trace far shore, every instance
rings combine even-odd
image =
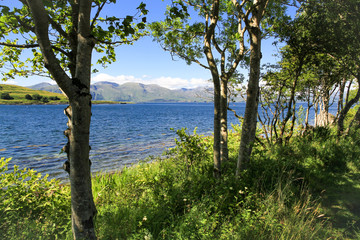
[[[0,105],[63,105],[70,104],[67,102],[50,102],[46,103],[38,102],[23,102],[13,101],[9,100],[9,102],[0,102]],[[105,104],[136,104],[133,102],[122,102],[112,101],[108,101],[94,100],[96,101],[92,101],[92,104],[98,105]]]

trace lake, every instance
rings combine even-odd
[[[192,132],[196,126],[198,133],[208,135],[212,134],[213,120],[213,105],[205,103],[156,103],[152,104],[93,105],[92,116],[90,142],[91,147],[90,156],[93,172],[108,171],[119,169],[126,165],[135,163],[151,155],[158,156],[165,150],[174,145],[175,132],[169,129],[187,128]],[[62,169],[62,165],[66,160],[66,153],[61,153],[61,148],[68,142],[63,133],[66,128],[67,119],[63,113],[65,105],[0,105],[0,157],[11,158],[10,167],[15,164],[21,167],[31,168],[44,174],[49,174],[51,178],[65,179],[68,174]],[[238,120],[229,113],[229,121],[238,124]],[[244,104],[236,105],[238,112],[243,112]]]
[[[174,145],[175,132],[169,129],[187,128],[191,132],[197,127],[197,133],[211,136],[213,125],[213,104],[205,103],[150,103],[147,104],[93,105],[90,142],[91,147],[90,156],[92,163],[92,172],[119,170],[126,165],[130,165],[151,155],[158,156],[165,150]],[[31,168],[43,174],[49,174],[51,178],[67,179],[67,173],[61,168],[66,159],[66,154],[61,152],[62,147],[66,144],[67,140],[63,134],[66,127],[67,119],[63,113],[65,105],[0,105],[0,157],[11,158],[10,168],[15,164],[23,168]],[[240,114],[244,114],[245,103],[236,103],[233,107]],[[237,124],[239,121],[229,112],[229,123]]]

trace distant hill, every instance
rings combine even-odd
[[[28,87],[35,90],[50,91],[48,92],[62,93],[58,86],[56,84],[52,84],[43,82],[44,83],[41,83]]]
[[[36,90],[24,87],[14,85],[0,84],[0,104],[58,104],[67,103],[67,98],[63,94],[55,93],[47,91]],[[26,99],[26,95],[30,95],[27,97]],[[3,97],[7,95],[9,97]]]
[[[211,101],[211,93],[208,93],[204,88],[186,89],[171,90],[154,84],[147,85],[139,83],[131,83],[131,82],[120,85],[112,82],[99,82],[92,85],[90,90],[94,100],[120,101],[123,102],[207,102]],[[41,83],[30,87],[31,89],[44,90],[52,92],[58,92],[60,91],[57,85],[53,85],[48,83]]]

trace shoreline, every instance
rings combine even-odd
[[[10,102],[8,103],[0,103],[0,105],[67,105],[70,103],[66,102],[54,102],[44,103],[38,102],[30,103],[20,102],[22,103],[16,102]],[[96,105],[107,104],[136,104],[133,102],[123,102],[109,101],[103,100],[105,101],[94,100],[96,101],[92,101],[92,104]]]

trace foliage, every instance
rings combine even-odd
[[[168,154],[173,154],[177,156],[177,159],[183,160],[184,162],[179,164],[180,166],[185,165],[188,172],[191,168],[196,166],[198,167],[202,165],[205,161],[205,159],[209,157],[210,142],[204,140],[204,137],[196,134],[196,127],[194,130],[192,135],[190,135],[185,131],[188,130],[183,128],[179,130],[176,130],[176,134],[178,135],[179,139],[175,138],[175,142],[176,146],[175,148],[169,149]],[[197,163],[194,161],[198,161],[201,163]]]
[[[49,96],[49,100],[51,100],[56,101],[61,99],[57,96],[51,96],[50,98]]]
[[[287,146],[275,146],[270,149],[264,149],[257,144],[254,151],[254,160],[240,180],[234,178],[233,173],[224,175],[222,181],[213,179],[211,168],[211,152],[198,147],[200,143],[204,144],[209,139],[187,134],[183,129],[178,131],[182,139],[175,148],[179,154],[164,160],[157,160],[123,169],[121,173],[102,174],[96,177],[93,184],[95,197],[99,212],[97,219],[98,237],[109,239],[120,238],[127,239],[291,239],[325,239],[332,236],[341,239],[351,237],[331,227],[333,217],[323,209],[323,201],[319,192],[329,186],[348,170],[347,168],[334,169],[322,167],[330,161],[349,162],[358,150],[349,151],[350,142],[344,140],[338,148],[334,148],[335,142],[328,138],[330,133],[313,134],[314,145],[309,146],[309,140],[298,138]],[[195,160],[189,169],[185,160],[186,152],[195,150],[202,156],[209,155]],[[229,163],[229,169],[234,169],[235,158],[231,157]],[[337,160],[338,156],[332,155],[341,149],[342,158]],[[305,148],[314,149],[319,153],[313,158],[314,154]],[[238,133],[231,133],[231,141],[238,137]],[[232,152],[237,146],[230,144]],[[325,150],[322,146],[323,142],[328,145]],[[322,158],[330,153],[329,158]]]
[[[70,229],[70,201],[69,188],[60,184],[59,180],[48,180],[48,176],[42,177],[40,173],[37,173],[33,170],[25,169],[21,170],[15,165],[11,171],[7,170],[10,159],[1,158],[0,163],[0,239],[39,239],[40,236],[45,239],[54,238],[60,238],[65,235]]]
[[[11,97],[9,93],[1,93],[0,98],[0,99],[9,100],[11,100],[15,98]]]
[[[29,100],[33,100],[33,98],[30,94],[26,94],[25,97],[25,99]]]
[[[253,160],[240,179],[236,179],[230,169],[234,170],[236,155],[232,153],[221,181],[213,178],[211,152],[211,137],[202,137],[195,134],[189,134],[183,129],[177,131],[179,136],[177,145],[165,159],[154,158],[123,169],[119,172],[97,174],[93,179],[93,193],[98,212],[95,220],[98,239],[329,239],[357,239],[360,218],[357,213],[360,194],[358,181],[360,148],[358,133],[337,140],[334,130],[327,128],[318,128],[304,136],[294,136],[288,145],[274,145],[265,147],[259,144],[254,145]],[[55,181],[47,182],[32,171],[19,171],[16,167],[13,173],[8,173],[5,178],[17,179],[16,184],[1,185],[1,197],[12,197],[1,205],[1,237],[31,239],[37,236],[62,239],[70,236],[69,201],[69,187],[60,185]],[[230,152],[234,152],[237,147],[239,133],[235,131],[230,134]],[[189,150],[199,157],[193,159],[191,166],[185,159]],[[4,204],[18,211],[3,211]],[[57,213],[54,208],[64,209]],[[2,173],[7,170],[3,167]],[[234,126],[235,130],[241,128]],[[4,215],[6,220],[2,221]]]
[[[3,77],[3,81],[19,76],[37,75],[50,77],[44,66],[44,58],[41,52],[35,36],[34,25],[28,4],[23,4],[19,7],[10,8],[4,4],[0,6],[1,17],[0,18],[0,57],[1,61],[0,66],[2,70],[0,72]],[[96,40],[96,45],[94,49],[98,54],[97,64],[104,66],[114,62],[116,58],[115,53],[115,47],[121,44],[130,44],[146,34],[144,30],[146,21],[146,4],[140,3],[134,15],[129,15],[122,17],[109,16],[103,17],[99,16],[100,12],[104,8],[117,2],[113,0],[99,0],[93,2],[92,9],[96,17],[92,20],[91,27],[92,35]],[[44,3],[45,7],[50,19],[51,43],[53,49],[62,67],[69,73],[73,70],[73,50],[75,42],[69,39],[73,36],[77,37],[73,30],[77,30],[76,21],[72,20],[73,15],[71,11],[74,9],[74,3],[67,1],[49,1]],[[24,57],[26,51],[28,57]],[[92,69],[95,73],[98,70]]]
[[[35,100],[40,101],[42,98],[43,97],[39,94],[36,94],[32,95],[33,100]]]
[[[41,101],[44,103],[48,103],[49,101],[50,100],[46,97],[42,97]]]

